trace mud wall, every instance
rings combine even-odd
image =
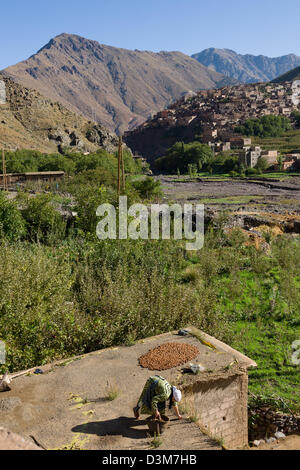
[[[192,401],[192,406],[199,419],[199,424],[203,431],[214,438],[222,439],[223,443],[227,448],[232,449],[242,448],[248,445],[248,413],[247,409],[248,397],[248,375],[246,371],[222,377],[211,378],[211,380],[199,381],[182,389],[186,392]]]

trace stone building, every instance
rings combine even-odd
[[[59,180],[63,178],[66,172],[62,171],[49,171],[47,172],[36,172],[14,173],[9,173],[5,176],[7,176],[7,184],[12,185],[18,183],[25,183],[31,181],[35,181],[54,182]],[[3,185],[3,176],[4,175],[0,174],[0,185]]]
[[[261,156],[262,150],[260,146],[254,146],[250,147],[245,147],[243,151],[244,152],[241,152],[239,157],[240,163],[247,167],[253,168],[257,164],[258,160]]]

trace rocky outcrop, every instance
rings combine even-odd
[[[0,76],[0,80],[5,87],[6,99],[4,104],[0,105],[0,146],[7,149],[28,148],[48,152],[54,152],[64,147],[87,152],[103,148],[110,152],[114,151],[119,142],[116,136],[100,125],[71,112],[58,102],[54,102],[34,90],[23,87],[5,76]]]

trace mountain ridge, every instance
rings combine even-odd
[[[187,92],[234,84],[238,82],[208,69],[192,58],[178,51],[162,51],[158,52],[131,50],[104,45],[77,35],[62,33],[52,39],[29,58],[5,69],[3,73],[25,86],[36,89],[49,98],[60,102],[71,110],[81,114],[90,119],[96,120],[106,127],[121,132],[134,127],[147,119],[150,115],[164,108]]]
[[[209,48],[191,56],[199,61],[203,65],[225,75],[236,79],[243,83],[268,82],[296,67],[300,65],[300,57],[294,54],[289,54],[282,56],[272,58],[264,55],[240,54],[230,49],[225,49]]]

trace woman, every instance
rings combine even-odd
[[[136,407],[133,408],[135,418],[139,419],[140,413],[153,415],[155,418],[160,419],[161,414],[165,414],[166,402],[169,399],[169,406],[170,410],[174,406],[178,419],[183,419],[179,412],[177,403],[181,401],[181,391],[174,386],[171,386],[165,378],[157,375],[150,377],[147,381]]]

